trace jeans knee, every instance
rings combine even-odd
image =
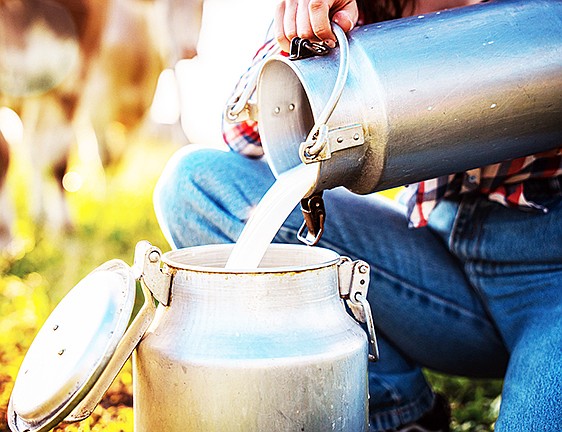
[[[220,153],[226,153],[220,150],[206,149],[196,145],[191,145],[180,148],[170,159],[164,169],[156,185],[153,196],[153,205],[159,225],[165,237],[172,247],[177,246],[171,231],[178,226],[189,224],[188,218],[198,213],[195,208],[201,201],[194,198],[195,191],[212,183],[206,180],[207,176],[215,170],[209,170],[210,166],[216,165],[216,160],[221,157]]]

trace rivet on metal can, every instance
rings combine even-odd
[[[157,251],[153,251],[149,254],[149,258],[150,262],[154,263],[158,261],[160,257],[160,255]]]

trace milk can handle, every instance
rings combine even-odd
[[[339,25],[333,23],[332,29],[337,39],[339,47],[339,68],[334,87],[325,107],[318,117],[313,127],[310,131],[305,141],[300,145],[300,152],[301,158],[305,163],[314,160],[317,155],[322,151],[327,144],[328,140],[328,130],[327,123],[341,97],[344,87],[346,83],[349,70],[349,43],[346,35]]]
[[[365,319],[365,323],[368,330],[368,335],[370,350],[369,356],[368,357],[369,361],[376,362],[379,358],[379,352],[378,345],[375,332],[374,321],[372,315],[371,309],[367,299],[360,293],[356,293],[354,299],[362,306],[364,313]]]
[[[379,358],[379,353],[374,323],[370,306],[367,300],[367,294],[370,276],[370,265],[364,261],[360,260],[353,261],[347,257],[341,257],[338,266],[338,285],[340,297],[345,300],[354,317],[359,322],[366,324],[369,346],[369,352],[368,357],[369,361],[376,362]]]

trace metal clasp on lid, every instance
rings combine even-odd
[[[226,106],[225,113],[224,117],[228,123],[234,124],[235,123],[239,123],[250,120],[257,121],[257,105],[253,102],[249,100],[249,96],[247,97],[243,95]]]
[[[309,140],[302,143],[299,148],[299,154],[303,163],[308,164],[319,162],[330,159],[333,153],[339,151],[362,145],[365,141],[364,133],[362,125],[358,123],[328,130],[327,125],[321,125],[316,133],[309,142]]]
[[[290,47],[289,60],[297,60],[311,57],[316,56],[322,56],[328,54],[329,50],[327,46],[321,43],[310,42],[310,40],[297,37],[295,37],[291,40]]]
[[[303,215],[304,221],[297,234],[297,238],[302,242],[309,246],[313,246],[318,243],[324,231],[325,211],[324,204],[321,191],[319,194],[315,194],[308,198],[301,199],[301,210]],[[306,235],[304,231],[308,231]]]
[[[168,306],[170,298],[171,279],[171,275],[166,273],[166,269],[161,267],[161,257],[162,253],[159,248],[152,245],[147,241],[139,241],[135,248],[133,271],[134,278],[145,283],[147,287],[151,292],[154,298],[163,305]]]
[[[367,300],[367,294],[370,276],[370,265],[364,261],[360,260],[353,261],[347,257],[342,257],[338,265],[338,277],[340,297],[345,300],[353,315],[357,321],[366,324],[368,334],[370,351],[368,360],[374,362],[379,360],[379,353],[374,323],[370,306]]]

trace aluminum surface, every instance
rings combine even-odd
[[[562,2],[545,0],[503,0],[356,28],[349,34],[350,58],[349,76],[341,98],[328,123],[329,130],[357,123],[362,125],[365,135],[365,145],[333,152],[329,160],[320,161],[316,192],[342,185],[357,193],[364,194],[485,165],[558,147],[562,139]],[[268,60],[262,68],[258,81],[258,117],[264,150],[274,173],[281,173],[301,163],[299,149],[326,104],[333,87],[338,68],[338,49],[326,56],[293,61],[280,57]]]
[[[367,339],[364,331],[346,312],[338,293],[338,254],[322,249],[291,245],[272,245],[262,262],[265,267],[250,271],[225,271],[224,267],[232,245],[212,245],[164,253],[163,260],[173,274],[170,307],[159,307],[156,319],[137,349],[134,359],[134,376],[135,430],[139,432],[163,429],[169,432],[256,431],[365,431],[367,427]]]

